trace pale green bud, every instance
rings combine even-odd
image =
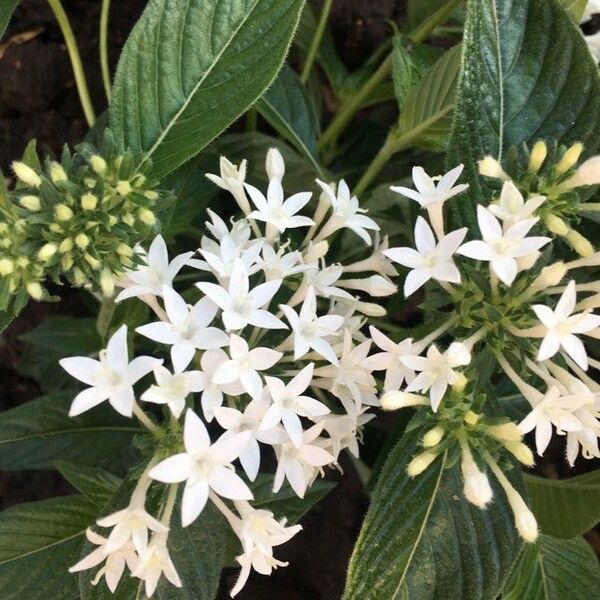
[[[102,174],[106,171],[107,165],[106,161],[102,157],[98,155],[94,155],[90,157],[89,162],[93,170],[98,174]]]
[[[68,181],[67,175],[63,167],[57,162],[52,162],[50,168],[50,176],[53,182],[56,183]]]
[[[549,231],[557,235],[562,236],[566,236],[569,231],[569,227],[565,221],[561,218],[556,215],[552,214],[547,214],[543,219],[545,224]]]
[[[67,271],[71,269],[74,263],[74,261],[71,253],[67,253],[69,254],[64,254],[61,260],[61,265],[63,269],[63,270]]]
[[[514,441],[521,442],[522,434],[517,425],[512,422],[508,422],[502,424],[489,426],[487,429],[487,433],[493,437],[501,441]]]
[[[546,158],[547,154],[547,147],[544,141],[540,140],[535,143],[532,149],[530,156],[528,170],[533,173],[537,173],[541,167]]]
[[[49,225],[49,228],[51,232],[59,234],[63,232],[63,228],[58,224],[57,223],[53,223]]]
[[[69,221],[73,217],[73,213],[72,209],[65,204],[61,203],[55,207],[55,215],[57,220],[61,222]]]
[[[88,246],[90,242],[89,238],[86,234],[82,233],[79,233],[75,238],[75,242],[76,244],[79,248],[84,249]]]
[[[109,224],[111,227],[115,225],[118,221],[118,220],[114,215],[110,215],[109,218]]]
[[[26,284],[26,290],[33,300],[41,300],[43,296],[43,289],[41,285],[37,282],[30,282]]]
[[[395,410],[403,408],[430,404],[429,398],[425,396],[417,394],[400,391],[391,391],[385,393],[381,399],[381,407],[385,410]]]
[[[478,423],[479,419],[480,419],[480,415],[477,414],[470,410],[465,413],[465,414],[463,419],[466,425],[473,426]]]
[[[30,167],[24,163],[19,161],[14,161],[11,166],[16,176],[24,183],[31,187],[36,188],[40,188],[42,180],[39,175]]]
[[[58,250],[57,246],[53,243],[46,243],[38,252],[38,257],[41,261],[45,262],[51,259],[55,255]]]
[[[150,200],[154,200],[158,199],[158,195],[159,196],[157,192],[151,190],[147,190],[149,191],[144,192],[144,196]]]
[[[13,261],[7,258],[2,258],[0,261],[0,276],[4,277],[11,274],[14,270],[14,265]]]
[[[74,244],[72,239],[70,238],[65,238],[61,243],[59,247],[59,252],[63,254],[71,251],[73,247]]]
[[[32,212],[37,212],[41,210],[41,203],[39,197],[32,195],[27,195],[20,198],[19,202],[22,207]]]
[[[97,197],[90,193],[85,193],[81,198],[81,205],[84,210],[90,211],[95,209],[97,205],[98,201]]]
[[[93,257],[88,253],[84,254],[84,258],[89,265],[94,269],[95,269],[99,268],[101,263],[97,259]]]
[[[510,180],[509,176],[505,172],[500,164],[497,160],[490,156],[487,156],[478,162],[479,170],[479,174],[489,177],[506,181]]]
[[[303,256],[304,263],[311,263],[315,262],[319,260],[327,254],[329,249],[329,243],[325,240],[315,243],[310,243]]]
[[[458,380],[451,386],[453,391],[460,393],[460,392],[464,391],[465,388],[468,382],[467,378],[465,377],[463,373],[459,373],[458,376]]]
[[[28,257],[24,256],[18,256],[16,260],[16,264],[19,268],[24,269],[28,267],[30,263],[30,261]]]
[[[129,257],[133,256],[134,252],[132,248],[126,244],[124,243],[120,243],[117,247],[116,252],[121,256]]]
[[[557,285],[565,276],[568,270],[567,266],[561,261],[558,262],[543,268],[539,276],[534,281],[531,286],[533,289],[544,289],[547,287],[552,287]]]
[[[525,444],[521,442],[509,441],[504,444],[508,451],[512,453],[515,458],[520,462],[526,466],[531,467],[533,466],[535,462],[533,453],[529,447]]]
[[[140,208],[138,212],[138,217],[145,225],[151,226],[156,223],[156,218],[154,214],[148,209],[144,208]]]
[[[426,450],[413,458],[408,465],[406,471],[410,477],[414,477],[420,474],[427,469],[432,462],[438,457],[438,453],[430,450]]]
[[[575,143],[567,150],[555,168],[557,174],[563,174],[576,165],[583,150],[583,145],[580,143]]]
[[[580,256],[584,257],[588,257],[594,255],[594,248],[592,244],[583,236],[576,231],[572,229],[567,233],[566,239],[572,247]]]
[[[131,191],[131,185],[129,181],[120,180],[116,186],[116,190],[119,194],[120,195],[124,197],[128,195]]]
[[[127,214],[123,215],[122,220],[125,224],[129,226],[133,226],[135,222],[135,217],[130,213],[125,213]],[[111,222],[111,226],[112,225],[116,224]]]
[[[84,273],[79,268],[75,268],[73,274],[73,278],[75,285],[79,286],[83,285],[86,281],[86,278]]]
[[[423,437],[422,443],[423,447],[428,448],[434,447],[438,445],[441,441],[445,435],[445,431],[442,426],[438,425],[433,428],[426,433]]]
[[[110,270],[105,268],[101,273],[100,282],[101,288],[103,293],[106,297],[110,297],[113,295],[115,286],[114,278]]]

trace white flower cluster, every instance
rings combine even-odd
[[[89,386],[74,399],[70,413],[74,416],[106,400],[123,416],[136,416],[154,432],[160,429],[141,408],[139,401],[166,406],[174,423],[184,414],[183,445],[169,457],[152,462],[138,484],[128,508],[97,522],[102,527],[113,527],[107,539],[91,531],[87,537],[100,547],[72,568],[77,571],[105,563],[95,580],[103,575],[113,591],[126,567],[146,583],[146,594],[151,597],[162,572],[173,585],[182,585],[167,551],[168,527],[178,484],[185,482],[180,510],[183,527],[195,521],[210,500],[225,516],[241,542],[242,554],[236,558],[243,569],[231,595],[240,591],[252,569],[267,574],[282,563],[273,557],[273,547],[288,540],[301,529],[276,520],[270,511],[253,509],[251,483],[256,479],[265,449],[272,448],[278,461],[272,491],[277,492],[286,480],[300,498],[326,465],[336,465],[342,449],[357,455],[360,429],[372,416],[365,411],[379,404],[375,378],[376,359],[366,359],[372,343],[361,333],[365,315],[383,316],[386,312],[369,298],[389,296],[397,289],[389,278],[397,273],[384,254],[388,244],[379,242],[376,223],[365,214],[343,180],[335,188],[318,180],[322,192],[311,217],[299,214],[311,201],[310,191],[285,197],[282,181],[286,167],[278,150],[269,150],[266,166],[269,181],[267,195],[245,182],[246,162],[237,167],[222,157],[220,174],[207,177],[232,194],[245,216],[229,224],[212,211],[197,257],[191,251],[169,260],[163,238],[155,238],[147,252],[139,251],[143,264],[123,278],[117,301],[136,297],[151,306],[159,320],[136,328],[137,333],[169,349],[171,368],[155,357],[138,357],[129,362],[126,325],[119,328],[97,360],[81,357],[62,359],[61,366],[73,376]],[[345,227],[373,249],[366,259],[347,265],[327,262],[330,237]],[[158,521],[144,511],[146,492],[153,481],[171,484],[173,499]],[[193,286],[182,294],[174,290],[174,279],[185,266],[199,273]],[[156,382],[137,397],[133,385],[152,371]],[[233,509],[221,499],[233,500]]]

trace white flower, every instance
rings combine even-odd
[[[299,497],[303,498],[310,481],[314,475],[316,469],[333,462],[334,457],[315,443],[323,427],[322,424],[316,424],[304,432],[301,445],[298,447],[290,441],[275,447],[278,460],[278,464],[274,480],[273,492],[278,492],[286,478],[294,491]]]
[[[349,188],[345,181],[341,180],[338,184],[337,189],[337,196],[331,186],[317,179],[316,182],[321,187],[333,210],[333,214],[323,228],[317,237],[317,241],[325,239],[340,228],[349,228],[361,238],[366,244],[371,245],[372,241],[368,230],[379,231],[379,227],[375,221],[369,217],[365,216],[367,209],[360,209],[357,197],[351,195]]]
[[[585,36],[585,40],[587,44],[589,50],[593,58],[596,62],[600,61],[600,31],[599,31],[591,35]]]
[[[462,242],[467,232],[467,228],[462,228],[446,235],[436,244],[434,234],[424,218],[418,216],[415,227],[414,235],[416,250],[408,247],[392,248],[383,252],[387,257],[396,262],[412,269],[406,277],[404,285],[404,293],[407,297],[413,293],[431,279],[444,282],[459,283],[461,279],[460,273],[453,261],[452,257]]]
[[[166,312],[169,322],[156,322],[137,327],[137,332],[159,343],[171,345],[171,359],[176,371],[181,372],[188,366],[193,359],[198,349],[206,350],[224,346],[228,343],[228,337],[224,332],[215,327],[208,327],[216,316],[217,308],[209,298],[202,298],[192,307],[188,307],[184,299],[175,291],[165,287],[163,293]]]
[[[254,482],[260,465],[260,451],[259,442],[271,444],[280,442],[280,437],[270,430],[264,431],[260,429],[262,421],[270,405],[267,400],[261,399],[251,401],[245,408],[243,413],[236,409],[229,407],[217,407],[214,412],[217,421],[226,431],[226,436],[247,432],[249,436],[246,445],[240,453],[239,458],[241,464],[249,479]]]
[[[280,308],[284,313],[291,327],[294,347],[294,360],[298,360],[311,349],[336,366],[339,362],[331,344],[325,337],[338,335],[344,322],[344,317],[337,315],[329,315],[317,316],[316,294],[313,286],[309,286],[307,293],[299,313],[286,305],[280,305]]]
[[[554,310],[544,305],[533,305],[532,308],[538,318],[546,329],[546,333],[539,348],[537,360],[545,360],[555,355],[561,347],[582,369],[587,370],[588,364],[587,354],[584,345],[575,334],[583,334],[588,333],[600,326],[600,316],[593,314],[589,311],[573,314],[576,302],[576,292],[575,281],[570,281],[558,302]]]
[[[591,19],[594,14],[600,13],[600,0],[587,0],[580,22],[582,24],[587,22]]]
[[[320,266],[315,265],[305,272],[304,279],[300,289],[305,291],[309,286],[313,286],[317,295],[326,298],[334,297],[354,301],[354,297],[346,291],[334,285],[339,280],[343,273],[343,267],[340,265]]]
[[[207,208],[207,212],[212,221],[206,221],[205,224],[208,229],[216,240],[220,241],[225,237],[230,237],[236,247],[243,247],[249,241],[252,234],[250,226],[247,219],[243,218],[236,221],[231,220],[231,229],[228,228],[226,223],[211,209]],[[204,237],[202,242],[209,239]]]
[[[228,191],[233,195],[241,209],[247,215],[250,211],[250,207],[244,192],[244,182],[246,177],[247,165],[246,160],[243,160],[238,167],[232,163],[225,157],[221,156],[220,161],[220,176],[212,174],[206,173],[205,176],[219,187]]]
[[[249,489],[231,466],[231,462],[237,458],[247,442],[248,434],[244,433],[230,436],[222,436],[212,445],[206,428],[201,419],[189,408],[186,413],[184,428],[184,440],[185,452],[174,455],[162,461],[149,471],[149,477],[165,483],[177,483],[186,481],[181,508],[182,526],[187,527],[200,515],[206,504],[210,488],[220,496],[236,500],[249,500],[254,497]]]
[[[466,443],[462,444],[461,470],[464,482],[464,494],[467,500],[483,510],[492,499],[493,493],[487,475],[481,471],[473,458],[470,448]]]
[[[176,275],[192,256],[194,252],[188,252],[177,256],[169,263],[167,248],[163,236],[157,235],[150,246],[147,254],[140,248],[139,255],[145,264],[137,266],[135,270],[127,271],[125,275],[117,285],[125,288],[117,296],[115,301],[119,302],[125,299],[150,294],[162,297],[163,287],[171,287]]]
[[[386,297],[394,294],[397,290],[397,286],[388,279],[388,278],[378,274],[375,274],[368,277],[353,279],[341,279],[337,282],[339,286],[348,289],[362,291],[372,297]]]
[[[154,535],[145,552],[141,554],[137,567],[133,570],[132,575],[143,580],[145,584],[145,593],[147,597],[151,597],[154,593],[158,584],[160,577],[164,574],[168,581],[176,587],[181,588],[182,583],[170,556],[166,543],[167,537],[165,533],[159,533]]]
[[[284,354],[269,348],[260,347],[249,349],[248,343],[239,336],[231,333],[229,349],[231,358],[218,367],[212,378],[214,382],[221,385],[239,381],[246,392],[254,399],[260,399],[263,388],[262,380],[258,372],[268,369],[277,363]]]
[[[471,360],[471,355],[467,347],[459,342],[453,342],[442,355],[434,344],[429,346],[426,357],[416,356],[408,356],[401,359],[409,368],[420,372],[406,388],[407,392],[429,392],[433,411],[437,412],[440,403],[449,385],[453,385],[459,381],[459,374],[455,371],[456,367],[468,365]]]
[[[277,253],[269,243],[262,246],[262,260],[259,260],[258,264],[265,274],[266,281],[280,280],[305,271],[312,267],[302,263],[302,256],[300,252],[296,251],[285,253],[285,248],[281,245]]]
[[[576,431],[581,430],[582,426],[579,420],[572,414],[574,410],[580,407],[580,403],[574,402],[574,396],[563,396],[558,388],[553,385],[518,426],[522,433],[527,433],[535,429],[535,436],[537,453],[542,456],[549,443],[552,435],[552,425],[554,424],[559,431]]]
[[[245,184],[246,189],[257,209],[249,214],[247,218],[263,221],[274,226],[280,234],[287,229],[314,225],[313,220],[308,217],[296,214],[309,202],[312,192],[303,192],[295,194],[284,201],[284,193],[280,179],[272,178],[269,184],[266,198],[258,189],[251,185]]]
[[[97,585],[103,575],[109,590],[114,593],[123,574],[126,565],[131,572],[136,568],[139,560],[132,542],[128,542],[118,549],[108,553],[104,550],[108,540],[88,528],[86,531],[86,537],[88,541],[99,546],[73,566],[69,568],[69,573],[74,573],[93,568],[105,561],[105,565],[99,570],[92,581],[92,585]]]
[[[415,371],[403,363],[403,357],[414,355],[414,351],[412,338],[408,338],[396,343],[374,327],[370,325],[369,329],[372,339],[375,343],[383,352],[379,352],[366,358],[366,365],[375,371],[386,370],[384,385],[384,389],[386,392],[399,390],[404,381],[408,383],[412,382],[415,377]]]
[[[281,153],[277,148],[271,147],[267,152],[265,162],[265,169],[269,181],[275,179],[282,180],[285,174],[285,163]]]
[[[329,437],[325,449],[331,452],[337,463],[341,450],[348,449],[355,458],[359,458],[359,430],[362,426],[375,417],[375,415],[370,413],[364,413],[368,407],[363,407],[362,409],[351,414],[329,414],[319,418],[317,422],[323,425],[323,429],[328,433]]]
[[[377,231],[374,237],[373,252],[371,256],[365,259],[348,265],[344,265],[343,270],[344,273],[356,273],[360,272],[373,271],[388,277],[394,277],[398,275],[397,271],[384,252],[389,248],[389,239],[386,235],[380,241],[380,235]]]
[[[524,257],[537,251],[551,240],[546,237],[526,237],[531,228],[538,222],[538,218],[526,219],[511,225],[504,233],[499,222],[491,212],[479,204],[477,210],[479,228],[484,241],[476,240],[465,243],[458,250],[459,254],[478,260],[489,261],[492,269],[499,279],[507,285],[512,284],[518,272],[518,265],[515,259]]]
[[[133,385],[139,380],[152,371],[153,367],[161,361],[145,356],[134,358],[130,363],[128,359],[127,336],[127,326],[123,324],[113,335],[108,342],[106,350],[100,351],[99,360],[95,360],[87,357],[73,357],[61,359],[58,364],[73,377],[90,386],[78,394],[73,401],[69,413],[72,417],[80,414],[107,400],[114,409],[121,414],[128,417],[132,416],[135,399]]]
[[[267,329],[286,329],[285,324],[278,318],[262,307],[268,305],[281,286],[281,280],[270,281],[259,285],[250,290],[248,273],[240,260],[236,260],[233,265],[228,290],[213,283],[201,282],[196,284],[200,290],[222,309],[222,317],[224,325],[228,331],[243,329],[248,324]]]
[[[505,228],[510,226],[516,223],[533,217],[536,211],[545,201],[547,197],[541,196],[536,196],[529,198],[525,201],[521,193],[512,181],[506,181],[503,186],[498,202],[490,204],[488,208],[490,212],[503,221]]]
[[[294,445],[299,448],[302,443],[303,430],[300,416],[309,418],[313,420],[330,412],[329,408],[320,402],[303,394],[312,382],[314,364],[310,363],[299,372],[286,384],[281,379],[267,376],[265,380],[272,402],[262,421],[261,430],[267,430],[271,429],[281,422]]]
[[[152,386],[141,396],[141,400],[157,404],[166,404],[176,418],[179,418],[185,406],[186,397],[191,393],[200,392],[204,390],[206,383],[204,374],[200,371],[188,371],[171,373],[168,369],[161,365],[154,366],[154,373],[157,384]]]

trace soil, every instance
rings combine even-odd
[[[87,130],[75,88],[67,52],[59,30],[45,0],[23,0],[15,12],[6,34],[0,43],[0,167],[6,173],[10,162],[20,156],[27,142],[35,136],[42,147],[57,153],[64,143],[75,144],[83,138]],[[302,520],[304,530],[280,550],[280,559],[291,562],[289,567],[280,569],[270,578],[254,575],[238,598],[242,600],[263,600],[268,597],[284,600],[338,600],[341,595],[348,560],[368,503],[352,464],[345,464],[345,473],[335,490]],[[342,0],[334,3],[330,21],[335,43],[342,58],[350,69],[357,67],[389,34],[389,20],[402,21],[405,8],[404,0]],[[73,296],[57,304],[30,304],[19,318],[0,338],[0,410],[5,410],[39,395],[40,391],[35,383],[16,374],[20,358],[19,335],[37,325],[46,315],[59,313],[78,314],[77,298]],[[77,36],[97,115],[106,109],[97,58],[99,5],[98,0],[62,0]],[[0,509],[23,502],[41,499],[71,492],[71,488],[58,475],[42,472],[0,473]],[[120,49],[146,2],[142,0],[112,0],[109,40],[109,58],[114,71]],[[553,459],[542,464],[541,470],[554,477],[566,475],[558,445]],[[232,570],[224,573],[219,599],[225,600],[237,574]],[[588,539],[599,549],[597,534],[591,533]]]

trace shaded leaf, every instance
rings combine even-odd
[[[3,0],[0,4],[0,37],[1,39],[5,32],[13,12],[21,0]]]
[[[55,465],[58,470],[61,474],[70,484],[98,507],[102,508],[115,493],[123,481],[111,473],[101,468],[74,464],[64,461],[59,461]]]

